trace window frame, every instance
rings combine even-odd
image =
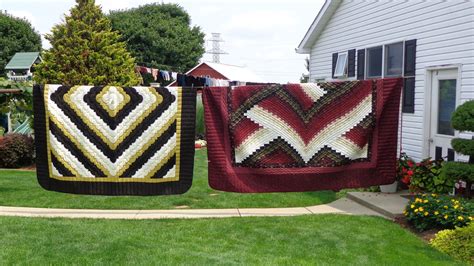
[[[342,52],[338,53],[338,55],[335,66],[334,71],[334,77],[338,78],[342,78],[347,77],[348,73],[348,52],[346,51],[344,52]],[[344,66],[341,74],[337,72],[339,63],[340,61],[340,57],[342,56],[345,55],[345,59]]]
[[[364,49],[366,50],[365,59],[365,78],[368,79],[375,79],[384,78],[384,74],[385,70],[384,67],[384,63],[385,55],[384,57],[385,51],[385,45],[378,45],[376,46],[371,47]],[[379,76],[369,76],[369,50],[374,49],[376,48],[382,48],[382,58],[381,71],[381,75]]]
[[[395,42],[387,44],[384,45],[383,58],[383,74],[382,76],[383,78],[388,77],[404,77],[405,57],[405,41],[398,41],[400,42]],[[387,73],[388,69],[387,65],[388,65],[388,51],[387,47],[391,45],[395,45],[396,44],[401,44],[402,46],[402,62],[401,71],[400,75],[388,75]]]
[[[365,50],[365,62],[364,69],[365,67],[364,79],[376,79],[390,77],[398,77],[405,78],[405,55],[406,51],[405,50],[405,46],[406,40],[395,40],[397,41],[392,41],[375,45],[369,47],[363,48],[361,48]],[[401,42],[403,50],[402,55],[402,72],[400,76],[390,75],[386,75],[386,67],[387,63],[386,56],[387,51],[386,46],[388,46],[393,44],[397,44]],[[382,47],[382,75],[377,77],[369,77],[369,54],[368,50],[375,48],[379,48],[377,47]]]

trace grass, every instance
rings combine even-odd
[[[0,217],[0,264],[39,264],[43,265],[54,264],[155,264],[159,265],[180,264],[207,265],[211,264],[310,265],[457,265],[451,258],[435,250],[414,235],[391,222],[378,217],[333,215],[317,215],[319,216],[238,218],[187,220],[100,220],[25,218]]]
[[[8,170],[0,170],[0,206],[23,206],[32,207],[102,209],[173,209],[180,205],[191,208],[224,208],[267,207],[295,207],[315,205],[327,203],[336,199],[336,193],[329,191],[298,193],[245,194],[219,192],[209,188],[207,180],[207,150],[200,150],[196,152],[193,186],[186,194],[170,196],[139,197],[125,196],[118,197],[75,195],[47,191],[41,188],[37,182],[35,172]]]

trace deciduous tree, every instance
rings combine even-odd
[[[204,53],[204,34],[198,26],[191,26],[191,19],[188,13],[181,6],[174,4],[155,4],[146,5],[131,9],[125,10],[112,11],[109,16],[112,22],[113,29],[119,31],[122,35],[122,40],[126,42],[129,49],[136,58],[138,62],[145,66],[168,70],[184,72],[195,66]]]
[[[2,13],[0,10],[0,75],[5,75],[5,67],[9,60],[18,52],[39,52],[41,49],[41,38],[39,33],[35,31],[30,22],[25,19],[15,17],[7,13]]]

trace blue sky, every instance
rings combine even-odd
[[[297,82],[304,71],[304,55],[297,55],[294,50],[298,45],[323,4],[325,0],[241,0],[237,1],[199,0],[178,0],[172,1],[166,0],[162,2],[178,3],[190,13],[193,25],[199,25],[209,37],[211,32],[220,32],[225,41],[221,48],[230,54],[221,56],[221,62],[235,65],[246,66],[267,81],[284,83],[289,82]],[[48,33],[53,25],[61,22],[64,15],[74,4],[75,0],[0,0],[0,10],[5,10],[14,15],[27,18],[41,34]],[[141,5],[158,1],[138,0],[96,0],[103,8],[104,12],[111,10],[132,8]],[[202,60],[211,60],[211,56],[206,54]],[[43,47],[49,47],[48,41],[43,40]]]

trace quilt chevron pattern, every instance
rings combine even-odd
[[[82,194],[127,195],[183,194],[190,187],[192,180],[193,160],[195,93],[192,89],[174,88],[134,87],[124,88],[116,86],[97,87],[93,86],[75,86],[47,85],[43,87],[35,87],[35,131],[38,155],[37,164],[39,182],[45,189]]]
[[[268,85],[262,86],[246,86],[230,88],[208,88],[204,92],[209,159],[209,175],[211,187],[221,190],[239,192],[307,191],[323,189],[339,190],[343,188],[360,187],[390,183],[394,181],[397,146],[399,106],[401,83],[400,79],[386,79],[375,81],[357,81],[311,84]]]

